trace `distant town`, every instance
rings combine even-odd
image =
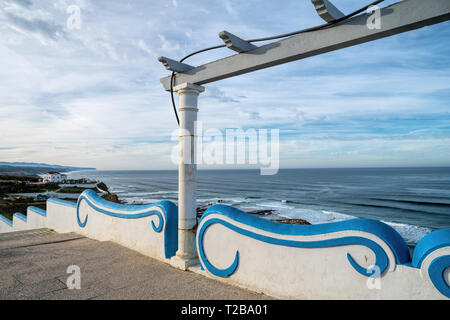
[[[42,209],[46,209],[46,202],[48,198],[58,198],[69,201],[76,202],[80,194],[85,190],[89,189],[94,191],[110,201],[119,202],[116,195],[110,193],[107,186],[102,181],[91,180],[87,178],[71,179],[65,172],[77,170],[91,170],[95,168],[63,167],[65,166],[30,163],[10,163],[0,162],[0,213],[10,220],[15,212],[26,213],[28,206],[34,206]]]

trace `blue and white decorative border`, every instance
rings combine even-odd
[[[210,262],[205,254],[203,246],[203,236],[208,227],[214,224],[220,224],[240,234],[268,243],[291,247],[306,248],[319,248],[352,245],[362,245],[374,252],[376,259],[375,264],[379,269],[381,274],[389,267],[391,259],[396,264],[402,264],[409,261],[409,250],[402,237],[391,227],[379,221],[367,219],[355,219],[338,222],[315,225],[295,225],[278,223],[250,215],[237,209],[223,205],[214,205],[205,212],[199,223],[197,238],[197,246],[201,263],[211,274],[221,277],[228,277],[236,271],[239,261],[239,251],[236,252],[235,258],[231,265],[224,269],[218,269]],[[375,272],[373,268],[369,270],[360,266],[351,255],[347,254],[348,261],[356,271],[365,276],[370,276]],[[373,240],[373,235],[386,245],[382,246]],[[362,236],[367,233],[367,237]]]
[[[18,213],[14,213],[11,220],[0,214],[0,222],[5,223],[8,227],[12,228],[3,232],[9,232],[13,231],[14,225],[14,217],[15,217],[26,223],[28,223],[28,215],[25,215],[21,213],[17,212]],[[46,211],[37,207],[33,206],[28,206],[26,210],[37,214],[43,217],[46,217]]]
[[[439,291],[441,293],[450,299],[450,285],[444,277],[444,273],[447,268],[450,268],[450,229],[443,229],[441,230],[434,231],[428,234],[420,240],[414,250],[412,261],[409,266],[423,270],[427,274],[434,285]]]
[[[49,198],[47,201],[48,204],[48,202],[57,204],[62,205],[68,207],[76,208],[77,206],[77,204],[73,202],[64,200],[57,198]]]
[[[0,215],[0,221],[1,221],[7,224],[9,227],[13,227],[13,221],[9,219],[1,214]]]
[[[40,215],[44,217],[46,217],[46,211],[37,207],[33,206],[29,206],[27,209],[27,210],[31,210],[31,211]]]
[[[162,201],[148,205],[127,205],[110,202],[105,200],[91,190],[85,190],[78,199],[76,207],[76,216],[78,225],[83,229],[88,221],[88,214],[82,221],[80,217],[80,204],[84,202],[98,212],[113,217],[123,219],[138,219],[151,216],[158,216],[158,225],[155,225],[154,221],[151,222],[153,230],[158,233],[164,231],[164,241],[165,257],[168,259],[175,255],[178,247],[178,209],[176,205],[169,201]]]
[[[27,216],[21,213],[15,213],[14,212],[13,217],[16,217],[25,222],[27,222]]]
[[[440,293],[450,298],[450,289],[448,281],[445,277],[444,272],[448,272],[450,267],[450,229],[435,231],[424,237],[416,246],[411,260],[408,248],[403,238],[391,227],[377,220],[365,219],[354,219],[338,222],[313,225],[294,225],[277,223],[248,214],[235,208],[223,205],[214,205],[205,211],[199,223],[196,240],[199,257],[203,268],[213,275],[220,277],[229,277],[235,273],[239,264],[239,250],[237,250],[233,261],[228,267],[221,269],[214,266],[205,253],[203,240],[205,232],[211,225],[218,224],[240,234],[267,243],[290,247],[307,248],[317,248],[356,245],[361,245],[370,249],[375,255],[375,264],[379,269],[381,274],[388,269],[394,270],[396,264],[420,269],[428,275],[432,283]],[[366,269],[361,266],[347,252],[347,258],[351,266],[359,273],[368,277],[373,274],[374,269]]]

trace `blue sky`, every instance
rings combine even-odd
[[[288,32],[324,23],[315,12],[310,0],[283,1],[253,0],[190,1],[160,0],[115,1],[97,0],[3,0],[0,4],[0,109],[0,161],[20,161],[96,167],[100,169],[174,169],[169,156],[176,142],[170,140],[173,130],[177,129],[168,94],[162,88],[159,79],[168,73],[157,60],[157,56],[180,58],[194,50],[221,43],[218,33],[224,29],[245,38],[254,38]],[[396,36],[221,81],[208,85],[199,100],[199,117],[205,128],[280,128],[280,167],[428,166],[450,166],[450,23],[446,22]],[[194,57],[186,63],[198,65],[232,54],[226,48]],[[67,7],[74,4],[81,9],[81,29],[69,29]],[[361,0],[335,0],[334,4],[346,13],[368,4]],[[396,1],[385,1],[385,5]]]

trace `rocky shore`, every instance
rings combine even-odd
[[[116,203],[123,204],[127,204],[127,202],[119,199],[118,195],[110,192],[108,186],[102,182],[97,182],[94,187],[73,186],[60,188],[59,184],[53,183],[39,183],[39,177],[0,176],[0,213],[11,219],[14,212],[19,212],[26,214],[27,207],[31,205],[45,210],[47,196],[40,195],[36,196],[22,196],[15,198],[11,197],[7,198],[7,194],[13,192],[32,192],[44,194],[50,190],[53,190],[62,194],[68,193],[81,194],[84,190],[89,189],[93,190],[101,195],[105,200]],[[301,219],[270,219],[271,214],[276,218],[276,211],[272,209],[251,210],[246,213],[254,215],[268,217],[270,221],[275,221],[281,223],[291,224],[310,225],[308,221]],[[211,203],[197,207],[197,219],[199,219],[207,208],[216,203]],[[73,198],[67,197],[60,197],[61,199],[73,202],[77,202],[77,197]],[[40,196],[43,198],[35,199]]]
[[[289,219],[285,218],[287,219],[268,219],[275,222],[276,222],[288,224],[309,225],[311,224],[307,221],[303,219]],[[272,209],[264,209],[260,210],[257,210],[247,211],[248,214],[256,215],[261,216],[266,216],[275,215],[276,211]],[[209,206],[200,206],[198,207],[197,208],[197,219],[199,220],[204,212],[206,211]]]
[[[286,218],[282,219],[269,219],[270,220],[276,222],[288,224],[307,225],[312,225],[307,220],[301,219],[290,219]],[[268,216],[272,215],[276,216],[276,210],[272,209],[262,209],[260,210],[245,211],[246,213],[259,216]],[[112,193],[109,193],[102,196],[105,200],[117,203],[123,204],[127,204],[127,202],[120,200],[116,194]],[[202,205],[197,207],[197,222],[201,218],[202,214],[211,206],[215,204],[213,203],[207,205]]]

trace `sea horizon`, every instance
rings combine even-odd
[[[355,218],[367,218],[379,220],[388,224],[399,232],[410,246],[414,246],[423,236],[434,230],[450,227],[450,167],[360,167],[358,168],[281,168],[278,174],[271,176],[261,176],[258,169],[203,169],[198,170],[197,199],[198,206],[205,207],[219,203],[232,206],[247,212],[257,210],[270,210],[273,212],[263,218],[295,218],[304,219],[313,224],[340,221]],[[69,177],[85,177],[100,180],[106,183],[112,192],[117,194],[120,199],[130,204],[147,204],[163,200],[178,201],[178,170],[86,170],[70,172]]]
[[[295,168],[293,167],[279,168],[279,170],[295,170],[324,169],[384,169],[407,168],[411,169],[416,168],[450,168],[450,165],[445,165],[441,166],[364,166],[342,167],[307,167]],[[99,169],[95,168],[93,169],[75,170],[67,171],[67,172],[90,171],[178,171],[178,168],[172,169]],[[197,168],[197,171],[214,170],[261,170],[258,168]]]

